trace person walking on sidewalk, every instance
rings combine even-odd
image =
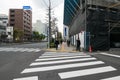
[[[70,47],[70,40],[68,38],[67,42],[67,46]]]
[[[56,51],[58,48],[59,42],[56,38],[55,43]]]
[[[77,41],[76,39],[76,44],[77,42],[76,47],[76,51],[80,51],[80,47],[81,43],[79,37]]]

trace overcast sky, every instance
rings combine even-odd
[[[9,13],[8,12],[10,8],[22,8],[24,6],[31,6],[32,7],[33,17],[33,22],[36,22],[36,20],[42,20],[40,21],[45,22],[46,12],[48,8],[48,0],[1,0],[0,3],[0,14],[4,14],[8,15]],[[60,31],[62,32],[63,30],[63,10],[64,0],[51,0],[52,4],[52,7],[55,15],[58,19],[58,26]]]

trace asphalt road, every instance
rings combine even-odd
[[[13,78],[19,75],[20,75],[20,73],[25,67],[29,66],[29,64],[37,58],[42,54],[43,54],[44,50],[43,52],[42,49],[46,48],[46,43],[44,42],[40,43],[36,43],[26,44],[16,45],[18,44],[14,45],[11,45],[0,47],[0,80],[13,80]]]
[[[114,50],[106,52],[100,52],[88,53],[80,52],[76,53],[58,52],[47,52],[40,50],[46,48],[46,43],[32,43],[34,44],[29,44],[15,45],[8,48],[9,47],[4,47],[4,50],[1,46],[0,49],[0,80],[120,80],[120,57],[119,50]]]

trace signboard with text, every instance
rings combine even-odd
[[[23,6],[23,9],[26,10],[32,10],[31,6]]]

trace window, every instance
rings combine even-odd
[[[15,12],[15,10],[10,10],[11,13]]]
[[[15,19],[10,19],[10,21],[15,21]]]
[[[11,32],[8,32],[8,35],[11,35]]]
[[[7,23],[7,21],[3,21],[3,23]]]
[[[10,17],[15,17],[15,15],[10,15]]]
[[[10,24],[10,26],[14,26],[16,24]]]

